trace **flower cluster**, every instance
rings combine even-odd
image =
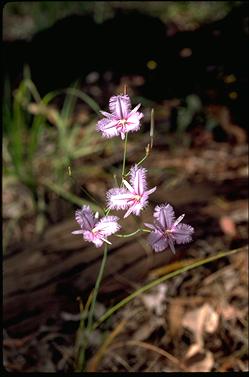
[[[131,167],[129,174],[130,176],[129,182],[122,177],[122,182],[121,187],[112,188],[108,190],[106,195],[107,205],[106,215],[111,210],[126,210],[124,217],[125,218],[132,214],[138,216],[148,203],[149,197],[156,189],[156,187],[148,189],[146,176],[147,172],[145,168],[139,167],[139,163]],[[174,244],[183,244],[191,241],[194,230],[191,226],[181,222],[185,215],[184,214],[176,219],[172,205],[166,203],[155,207],[154,215],[154,224],[145,223],[144,225],[151,230],[147,241],[157,253],[169,247],[174,254],[175,248]],[[128,132],[138,131],[140,128],[140,121],[143,116],[138,110],[141,105],[138,105],[131,111],[131,102],[129,96],[125,94],[111,97],[109,103],[110,113],[100,111],[105,116],[97,124],[96,130],[102,133],[102,137],[109,138],[119,135],[123,141]],[[116,216],[105,216],[98,220],[98,212],[94,215],[89,206],[83,206],[81,210],[76,211],[75,217],[81,229],[71,232],[74,234],[82,234],[85,241],[92,242],[99,248],[104,242],[111,244],[107,237],[117,232],[122,227],[118,223],[119,218]]]

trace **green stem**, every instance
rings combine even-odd
[[[144,157],[137,163],[137,166],[141,165],[147,158],[149,154],[150,153],[146,151],[146,153]]]
[[[146,160],[150,153],[149,146],[149,145],[145,148],[146,152],[144,156],[136,165],[138,166],[140,165]],[[124,174],[124,177],[127,177],[129,175],[129,171],[127,174]]]
[[[105,244],[103,257],[102,260],[98,276],[96,282],[93,294],[93,296],[90,309],[89,311],[87,327],[87,331],[91,332],[92,328],[93,317],[96,301],[96,300],[100,285],[102,279],[107,258],[108,248],[107,244]]]
[[[98,321],[94,324],[93,329],[95,329],[115,312],[127,304],[133,299],[143,293],[165,281],[182,273],[187,271],[198,267],[214,261],[224,257],[229,256],[238,252],[244,250],[243,246],[242,248],[236,249],[226,252],[222,252],[214,256],[209,257],[198,261],[173,272],[170,273],[150,282],[144,286],[135,291],[124,299],[112,307],[104,314],[100,317]]]
[[[116,234],[115,236],[122,238],[127,238],[132,236],[136,234],[142,230],[140,228],[135,231],[131,233],[127,234]]]
[[[105,266],[107,258],[108,247],[107,244],[105,244],[103,257],[98,275],[93,293],[90,309],[88,314],[87,325],[86,331],[83,337],[79,356],[78,363],[78,367],[77,371],[84,371],[85,355],[86,347],[87,349],[88,338],[87,338],[92,331],[93,329],[92,325],[93,321],[93,317],[95,308],[96,301],[100,285],[102,279]]]
[[[125,168],[126,160],[127,148],[127,144],[128,134],[127,132],[125,136],[124,149],[123,159],[122,174],[122,179],[125,175]]]
[[[141,231],[148,233],[151,233],[151,230],[147,229],[141,228]]]
[[[127,238],[132,236],[140,232],[140,231],[144,232],[148,232],[150,233],[151,231],[146,229],[140,228],[135,231],[131,233],[127,234],[115,234],[115,236],[122,238]]]

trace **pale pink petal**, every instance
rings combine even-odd
[[[133,213],[137,216],[139,216],[141,212],[146,206],[148,202],[147,200],[140,200],[139,202],[135,202],[133,206]]]
[[[98,249],[100,247],[103,245],[103,240],[96,238],[92,241]]]
[[[102,246],[103,242],[104,241],[99,238],[99,235],[96,235],[89,231],[85,231],[83,234],[84,240],[88,242],[93,242],[97,248]]]
[[[134,190],[132,186],[125,180],[123,179],[122,183],[123,181],[123,183],[130,192],[134,194]]]
[[[100,239],[106,243],[110,245],[111,245],[113,244],[102,236],[100,236]]]
[[[125,138],[125,132],[121,131],[120,130],[120,135],[122,140],[126,139]]]
[[[105,216],[97,223],[94,229],[96,231],[102,233],[100,234],[106,237],[117,232],[121,227],[118,223],[119,218],[116,216]]]
[[[152,247],[156,252],[159,252],[167,248],[168,244],[167,238],[162,233],[158,232],[151,232],[148,238],[148,241]]]
[[[95,219],[92,211],[89,206],[84,205],[81,210],[76,210],[75,214],[75,218],[78,223],[83,230],[91,230],[94,226],[96,222],[96,219]]]
[[[172,228],[173,228],[179,224],[182,220],[184,218],[185,214],[183,214],[177,218],[174,223]]]
[[[139,104],[129,113],[129,117],[130,116],[135,113],[136,113],[139,108],[140,108],[141,104]],[[138,113],[142,115],[141,117],[143,117],[143,115],[142,113],[138,112]]]
[[[130,116],[131,112],[129,115],[125,124],[126,131],[128,132],[132,131],[130,132],[138,131],[140,129],[141,125],[140,120],[143,116],[143,114],[138,112],[131,115]]]
[[[127,211],[124,216],[124,218],[127,218],[132,212],[133,214],[134,209],[132,205]]]
[[[84,230],[80,229],[82,230],[77,230],[70,232],[73,234],[83,234]]]
[[[102,132],[102,136],[106,138],[110,138],[116,136],[118,136],[119,132],[117,128],[117,126],[118,122],[115,120],[105,118],[97,122],[97,126],[96,129],[98,132]]]
[[[171,229],[172,226],[175,220],[175,216],[173,208],[170,204],[167,204],[163,205],[159,205],[155,207],[154,217],[157,219],[164,229]]]
[[[155,192],[157,188],[155,185],[155,187],[151,189],[146,191],[144,194],[146,194],[148,196],[154,192]]]
[[[155,230],[155,226],[151,224],[147,223],[144,223],[145,226],[151,229]]]
[[[144,209],[148,204],[148,196],[147,194],[143,194],[138,203],[141,207],[141,209]]]
[[[147,172],[145,168],[140,168],[136,165],[134,165],[130,170],[130,175],[131,177],[130,182],[133,187],[136,194],[141,195],[144,193],[147,188],[146,177],[146,172]]]
[[[105,116],[104,117],[108,118],[109,119],[113,119],[113,117],[114,119],[113,114],[103,111],[100,111],[101,114]]]
[[[176,243],[179,244],[184,244],[189,242],[192,241],[192,235],[194,231],[194,229],[192,226],[182,223],[180,224],[178,224],[172,232],[173,235]]]
[[[109,105],[110,111],[120,119],[126,119],[129,113],[131,108],[131,104],[130,99],[128,95],[120,95],[116,96],[112,96],[109,101]]]
[[[107,196],[107,200],[108,208],[113,209],[125,209],[128,207],[129,207],[131,200],[133,200],[133,195],[127,190],[123,188],[113,188],[108,191],[106,195]]]

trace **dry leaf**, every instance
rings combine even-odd
[[[224,304],[220,306],[219,311],[220,315],[226,320],[231,320],[243,317],[243,315],[241,311],[235,307],[231,305],[227,304]]]
[[[133,334],[132,339],[142,341],[148,339],[152,333],[153,332],[158,328],[163,325],[165,321],[164,318],[156,317],[150,317],[151,319],[145,323],[140,326],[137,331]]]
[[[236,237],[237,233],[235,222],[231,219],[232,218],[228,216],[224,216],[220,218],[219,223],[222,230],[225,234],[233,238],[234,237]]]
[[[185,361],[184,362],[186,371],[191,372],[210,372],[214,364],[214,359],[213,354],[209,351],[202,349],[199,344],[195,344],[191,345],[186,355]]]
[[[168,312],[169,327],[170,331],[172,337],[180,336],[182,329],[181,325],[184,312],[184,307],[183,303],[179,300],[175,299],[171,300]]]
[[[97,351],[95,355],[88,361],[87,366],[87,372],[95,372],[97,369],[101,361],[108,349],[110,345],[120,332],[122,332],[128,320],[128,318],[124,318],[121,322],[117,324],[117,325],[107,337],[101,346]]]
[[[152,311],[154,310],[157,316],[158,315],[159,316],[163,314],[166,308],[165,297],[166,299],[167,285],[165,284],[159,284],[152,294],[145,294],[141,296],[142,301],[143,299],[144,304],[148,309]]]
[[[196,343],[201,347],[203,346],[203,334],[205,331],[209,333],[214,333],[218,327],[219,317],[217,313],[210,305],[206,303],[201,307],[197,309],[188,312],[183,319],[182,323],[183,327],[187,328],[194,333]]]

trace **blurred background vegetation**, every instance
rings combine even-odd
[[[34,33],[51,26],[60,19],[73,14],[89,14],[93,16],[94,20],[99,24],[107,19],[114,17],[117,10],[121,9],[125,11],[134,10],[157,17],[166,23],[173,22],[178,26],[179,30],[193,30],[203,24],[218,20],[227,15],[230,10],[237,6],[241,5],[242,1],[199,1],[198,4],[194,1],[167,1],[167,5],[162,1],[149,1],[145,4],[140,1],[125,1],[121,2],[113,1],[99,1],[93,2],[85,1],[73,2],[75,1],[51,2],[46,1],[30,2],[15,2],[7,3],[4,8],[4,15],[3,20],[4,24],[3,31],[3,36],[4,40],[22,39],[30,39]]]

